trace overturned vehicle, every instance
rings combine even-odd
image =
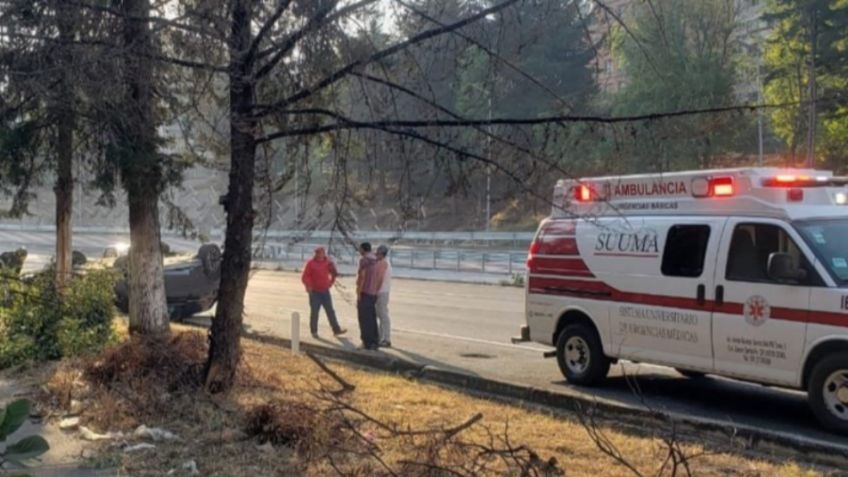
[[[216,244],[205,244],[200,247],[195,255],[170,254],[164,251],[167,255],[164,260],[164,278],[169,316],[173,320],[181,320],[211,309],[216,302],[220,280],[221,250]],[[114,259],[111,266],[121,271],[121,278],[116,285],[116,306],[124,313],[129,313],[128,262],[128,255],[117,253],[115,248],[109,247],[104,254],[104,260]]]

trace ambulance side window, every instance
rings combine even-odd
[[[710,227],[706,225],[675,225],[670,228],[666,239],[661,269],[663,275],[667,276],[690,277],[698,277],[702,274],[705,256],[710,234]]]
[[[790,254],[799,268],[806,271],[806,278],[797,284],[807,286],[822,286],[823,282],[791,237],[781,227],[770,224],[738,224],[735,229],[731,238],[730,248],[727,262],[726,275],[727,280],[737,281],[754,282],[778,283],[769,278],[767,272],[769,255],[776,252]]]

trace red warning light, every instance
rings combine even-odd
[[[589,186],[584,184],[579,184],[575,189],[575,197],[578,202],[587,202],[592,200],[593,196],[592,190]]]
[[[828,176],[819,176],[813,177],[805,175],[785,175],[775,175],[777,176],[763,178],[762,183],[764,187],[811,187],[827,185],[828,181]]]
[[[799,202],[803,201],[804,193],[803,189],[796,188],[792,188],[787,191],[787,197],[788,201],[795,202]]]
[[[718,177],[720,178],[715,178],[710,181],[710,189],[713,197],[725,197],[734,195],[734,186],[732,177]]]

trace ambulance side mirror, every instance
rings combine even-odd
[[[800,269],[796,266],[795,261],[791,255],[786,253],[775,252],[770,254],[768,260],[767,274],[770,279],[781,282],[798,282],[806,278],[806,271]]]

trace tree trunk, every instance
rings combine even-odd
[[[56,202],[55,216],[56,230],[56,283],[57,289],[61,294],[65,290],[72,273],[72,218],[73,196],[72,153],[73,135],[72,114],[62,114],[58,122],[57,159],[57,177],[54,190]]]
[[[161,251],[158,203],[164,177],[157,142],[152,56],[154,49],[147,20],[150,13],[150,0],[124,0],[121,7],[124,20],[125,67],[124,72],[126,118],[124,124],[119,125],[122,157],[121,178],[128,197],[131,246],[129,253],[129,320],[131,333],[162,337],[169,332],[169,325],[163,274],[163,260]]]
[[[256,143],[255,136],[256,120],[252,118],[252,109],[255,98],[255,88],[252,76],[253,62],[245,54],[252,39],[250,28],[252,17],[252,1],[240,0],[233,9],[230,45],[230,135],[231,161],[229,177],[229,186],[224,205],[227,216],[227,226],[221,270],[221,282],[216,313],[210,332],[210,348],[206,368],[206,387],[211,392],[222,392],[232,387],[240,355],[240,338],[243,320],[244,302],[251,262],[252,236],[254,221],[253,199]]]
[[[167,334],[169,330],[169,323],[163,274],[163,260],[160,246],[161,242],[158,203],[159,195],[155,188],[135,188],[128,189],[131,246],[129,252],[129,274],[128,278],[130,329],[131,334],[138,334],[158,336]]]
[[[72,42],[74,38],[74,18],[72,10],[61,5],[58,10],[59,47],[62,51],[59,88],[59,97],[56,103],[57,123],[57,139],[56,143],[57,165],[57,176],[54,190],[56,202],[55,216],[56,234],[56,287],[60,294],[64,292],[72,272],[72,229],[73,183],[72,162],[73,156],[74,108],[74,95],[72,85],[73,52]]]
[[[810,28],[810,54],[808,78],[809,84],[809,101],[807,137],[807,152],[806,167],[811,168],[815,167],[816,132],[817,120],[817,98],[816,63],[818,26],[817,16],[815,6],[811,5],[809,14]]]

